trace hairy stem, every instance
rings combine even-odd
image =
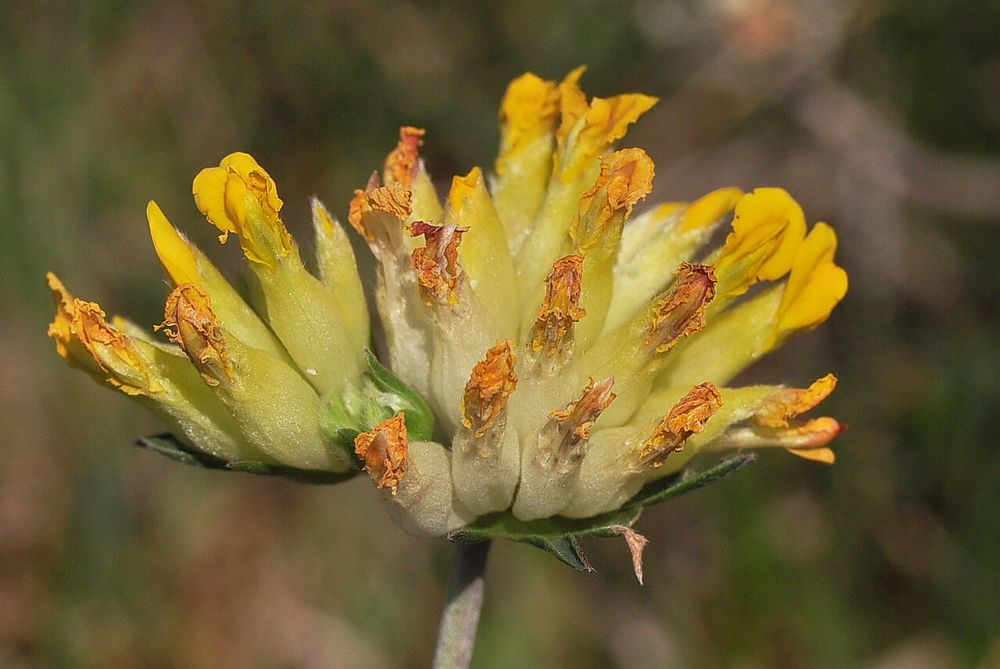
[[[434,669],[466,669],[470,665],[484,593],[484,573],[491,541],[470,544],[457,543],[449,579],[447,597],[439,629],[439,634],[433,665]]]

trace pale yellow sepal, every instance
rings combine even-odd
[[[520,449],[516,430],[507,423],[507,402],[516,387],[518,379],[515,369],[516,359],[511,341],[503,341],[492,347],[473,369],[460,404],[462,422],[452,442],[452,478],[456,496],[465,506],[478,515],[505,510],[510,507],[520,475]]]
[[[433,324],[424,306],[421,286],[410,264],[411,253],[404,238],[404,228],[412,213],[412,193],[398,184],[383,187],[377,173],[371,176],[365,189],[356,189],[349,207],[348,222],[366,241],[376,260],[376,287],[375,296],[393,371],[426,398],[429,393],[429,373]]]
[[[425,307],[420,310],[432,329],[428,342],[430,350],[426,397],[442,427],[454,431],[460,422],[455,410],[471,371],[478,360],[479,352],[488,348],[501,337],[497,325],[497,315],[477,297],[459,255],[463,242],[462,237],[469,229],[450,224],[439,226],[418,222],[409,227],[411,234],[424,236],[425,246],[414,249],[410,260]],[[422,361],[401,361],[405,367],[428,362],[424,353]],[[416,352],[415,345],[419,342],[410,342],[407,352]]]
[[[320,394],[339,392],[357,381],[362,370],[364,351],[357,343],[362,334],[351,335],[329,290],[297,260],[281,263],[272,271],[256,271],[256,292],[251,298],[258,312],[266,314],[268,323],[288,352],[298,369]]]
[[[664,202],[645,209],[631,220],[624,230],[618,255],[618,265],[625,266],[639,253],[650,244],[655,242],[665,237],[672,237],[681,220],[682,212],[689,203],[685,202]]]
[[[467,230],[462,238],[459,254],[473,290],[482,304],[490,306],[490,310],[499,315],[498,324],[504,324],[500,335],[511,338],[517,334],[517,321],[504,315],[517,313],[518,295],[515,270],[507,243],[504,229],[495,209],[480,168],[473,168],[467,175],[454,177],[448,199],[448,210],[445,221]]]
[[[556,515],[569,503],[574,494],[582,463],[586,461],[593,429],[598,418],[617,398],[612,389],[615,383],[615,377],[608,377],[597,383],[592,377],[580,396],[563,408],[558,407],[548,413],[548,420],[534,434],[522,434],[521,478],[511,511],[517,519],[528,521]]]
[[[440,536],[471,521],[474,517],[453,495],[451,468],[451,455],[442,445],[434,442],[410,442],[402,412],[376,426],[370,431],[360,433],[355,440],[355,450],[376,487],[381,491],[395,520],[405,531],[418,536]]]
[[[71,302],[63,306],[57,306],[56,329],[63,329],[56,339],[64,344],[63,351],[68,361],[89,371],[93,377],[135,399],[152,412],[182,441],[200,451],[228,460],[265,459],[258,451],[245,443],[225,408],[207,389],[189,362],[179,350],[148,341],[143,337],[136,337],[107,322],[105,312],[95,303],[72,298]],[[61,283],[53,275],[50,281],[61,288]],[[69,298],[69,293],[62,287],[61,294]]]
[[[169,338],[183,349],[206,383],[232,414],[244,439],[276,461],[299,468],[340,472],[351,468],[346,451],[327,444],[320,427],[320,400],[316,393],[297,371],[272,355],[247,345],[227,331],[213,312],[210,297],[195,284],[182,284],[173,291],[167,301],[162,328]]]
[[[336,303],[342,321],[356,348],[361,349],[369,346],[370,333],[369,314],[354,252],[343,226],[329,212],[320,200],[314,197],[311,201],[312,218],[315,234],[317,263],[321,280]]]
[[[588,316],[578,324],[576,334],[581,346],[588,347],[603,329],[607,313],[612,302],[614,283],[614,268],[623,229],[635,205],[646,197],[651,190],[654,171],[653,160],[642,149],[630,148],[613,152],[601,159],[600,174],[594,186],[581,197],[579,215],[569,230],[573,254],[584,256],[581,303]]]

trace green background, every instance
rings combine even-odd
[[[327,488],[184,468],[127,445],[159,427],[141,409],[62,364],[44,333],[52,308],[42,277],[51,268],[78,294],[146,324],[158,323],[167,287],[147,237],[143,208],[150,197],[229,269],[237,269],[238,248],[218,248],[189,198],[195,171],[236,149],[251,151],[279,182],[291,231],[307,240],[307,197],[315,192],[344,219],[349,198],[394,144],[399,124],[427,127],[424,155],[438,181],[492,161],[497,141],[496,108],[506,82],[527,69],[555,79],[582,62],[590,66],[584,88],[594,95],[640,90],[663,98],[627,140],[648,150],[658,165],[653,200],[690,199],[719,186],[784,185],[802,202],[811,221],[828,220],[837,228],[852,289],[831,320],[746,373],[743,379],[802,384],[833,370],[842,382],[823,409],[850,425],[831,468],[772,452],[724,483],[649,510],[636,527],[649,537],[645,587],[635,584],[623,540],[606,538],[584,544],[598,573],[577,574],[530,547],[501,543],[492,553],[476,667],[870,667],[878,669],[1000,666],[1000,289],[1000,55],[998,2],[911,0],[869,2],[766,0],[454,3],[160,1],[14,2],[0,13],[0,667],[405,667],[429,664],[450,554],[447,542],[408,538],[392,525],[366,479]]]

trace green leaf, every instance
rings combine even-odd
[[[207,468],[225,468],[225,462],[219,458],[191,450],[169,433],[164,433],[140,438],[133,444],[150,450],[182,464]]]
[[[137,446],[142,447],[181,463],[204,468],[243,472],[258,475],[279,476],[302,483],[319,484],[328,484],[337,483],[351,478],[356,475],[357,471],[342,472],[338,473],[321,470],[311,470],[258,461],[235,461],[231,462],[193,450],[181,442],[169,432],[141,438],[133,443]]]
[[[637,521],[643,507],[682,495],[723,479],[756,458],[755,454],[737,454],[701,472],[686,470],[647,485],[619,510],[584,519],[571,519],[558,516],[534,521],[520,521],[508,512],[492,514],[478,518],[472,523],[449,534],[448,538],[455,542],[470,543],[501,538],[528,544],[546,551],[562,562],[580,571],[594,571],[579,546],[578,540],[587,537],[605,537],[619,535],[621,526],[630,527]]]
[[[450,533],[448,537],[452,541],[470,543],[497,538],[502,538],[531,545],[546,551],[562,562],[580,571],[589,572],[594,570],[580,548],[578,540],[584,537],[611,536],[615,534],[613,527],[622,525],[631,526],[639,516],[640,508],[618,511],[586,519],[573,519],[554,517],[532,521],[520,521],[507,512],[480,517],[471,524]]]
[[[625,504],[625,508],[638,508],[654,504],[688,493],[724,479],[742,467],[756,459],[756,453],[739,453],[724,460],[704,471],[698,472],[687,469],[674,475],[649,484],[642,489],[630,500]]]
[[[590,573],[595,571],[588,559],[579,547],[578,541],[572,534],[559,537],[535,536],[526,538],[524,542],[546,551],[565,564],[579,571]]]

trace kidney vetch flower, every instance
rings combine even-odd
[[[470,542],[502,535],[542,547],[576,567],[588,566],[574,539],[581,536],[624,534],[638,559],[643,541],[631,528],[642,507],[714,480],[749,460],[740,453],[697,475],[685,469],[695,455],[775,445],[813,461],[834,462],[828,444],[843,428],[834,418],[801,418],[833,390],[837,379],[830,374],[803,388],[727,385],[737,373],[793,336],[821,324],[847,291],[847,275],[834,261],[836,234],[825,222],[808,227],[801,206],[781,188],[719,189],[691,203],[667,202],[632,215],[652,189],[654,161],[640,148],[615,148],[629,129],[657,100],[639,93],[588,99],[579,86],[581,67],[557,84],[527,73],[511,82],[500,106],[501,147],[490,175],[478,168],[453,178],[443,202],[419,154],[425,131],[405,126],[383,169],[354,194],[346,220],[375,256],[378,327],[373,326],[347,231],[317,199],[312,200],[317,273],[309,271],[281,218],[282,200],[269,173],[247,153],[232,153],[193,179],[194,204],[224,241],[235,235],[250,268],[247,291],[238,291],[151,201],[146,212],[153,245],[173,286],[155,334],[71,295],[54,274],[48,276],[57,311],[49,330],[61,357],[150,408],[171,432],[139,442],[183,462],[332,483],[366,471],[401,525],[410,532]],[[721,246],[709,244],[728,228]]]

